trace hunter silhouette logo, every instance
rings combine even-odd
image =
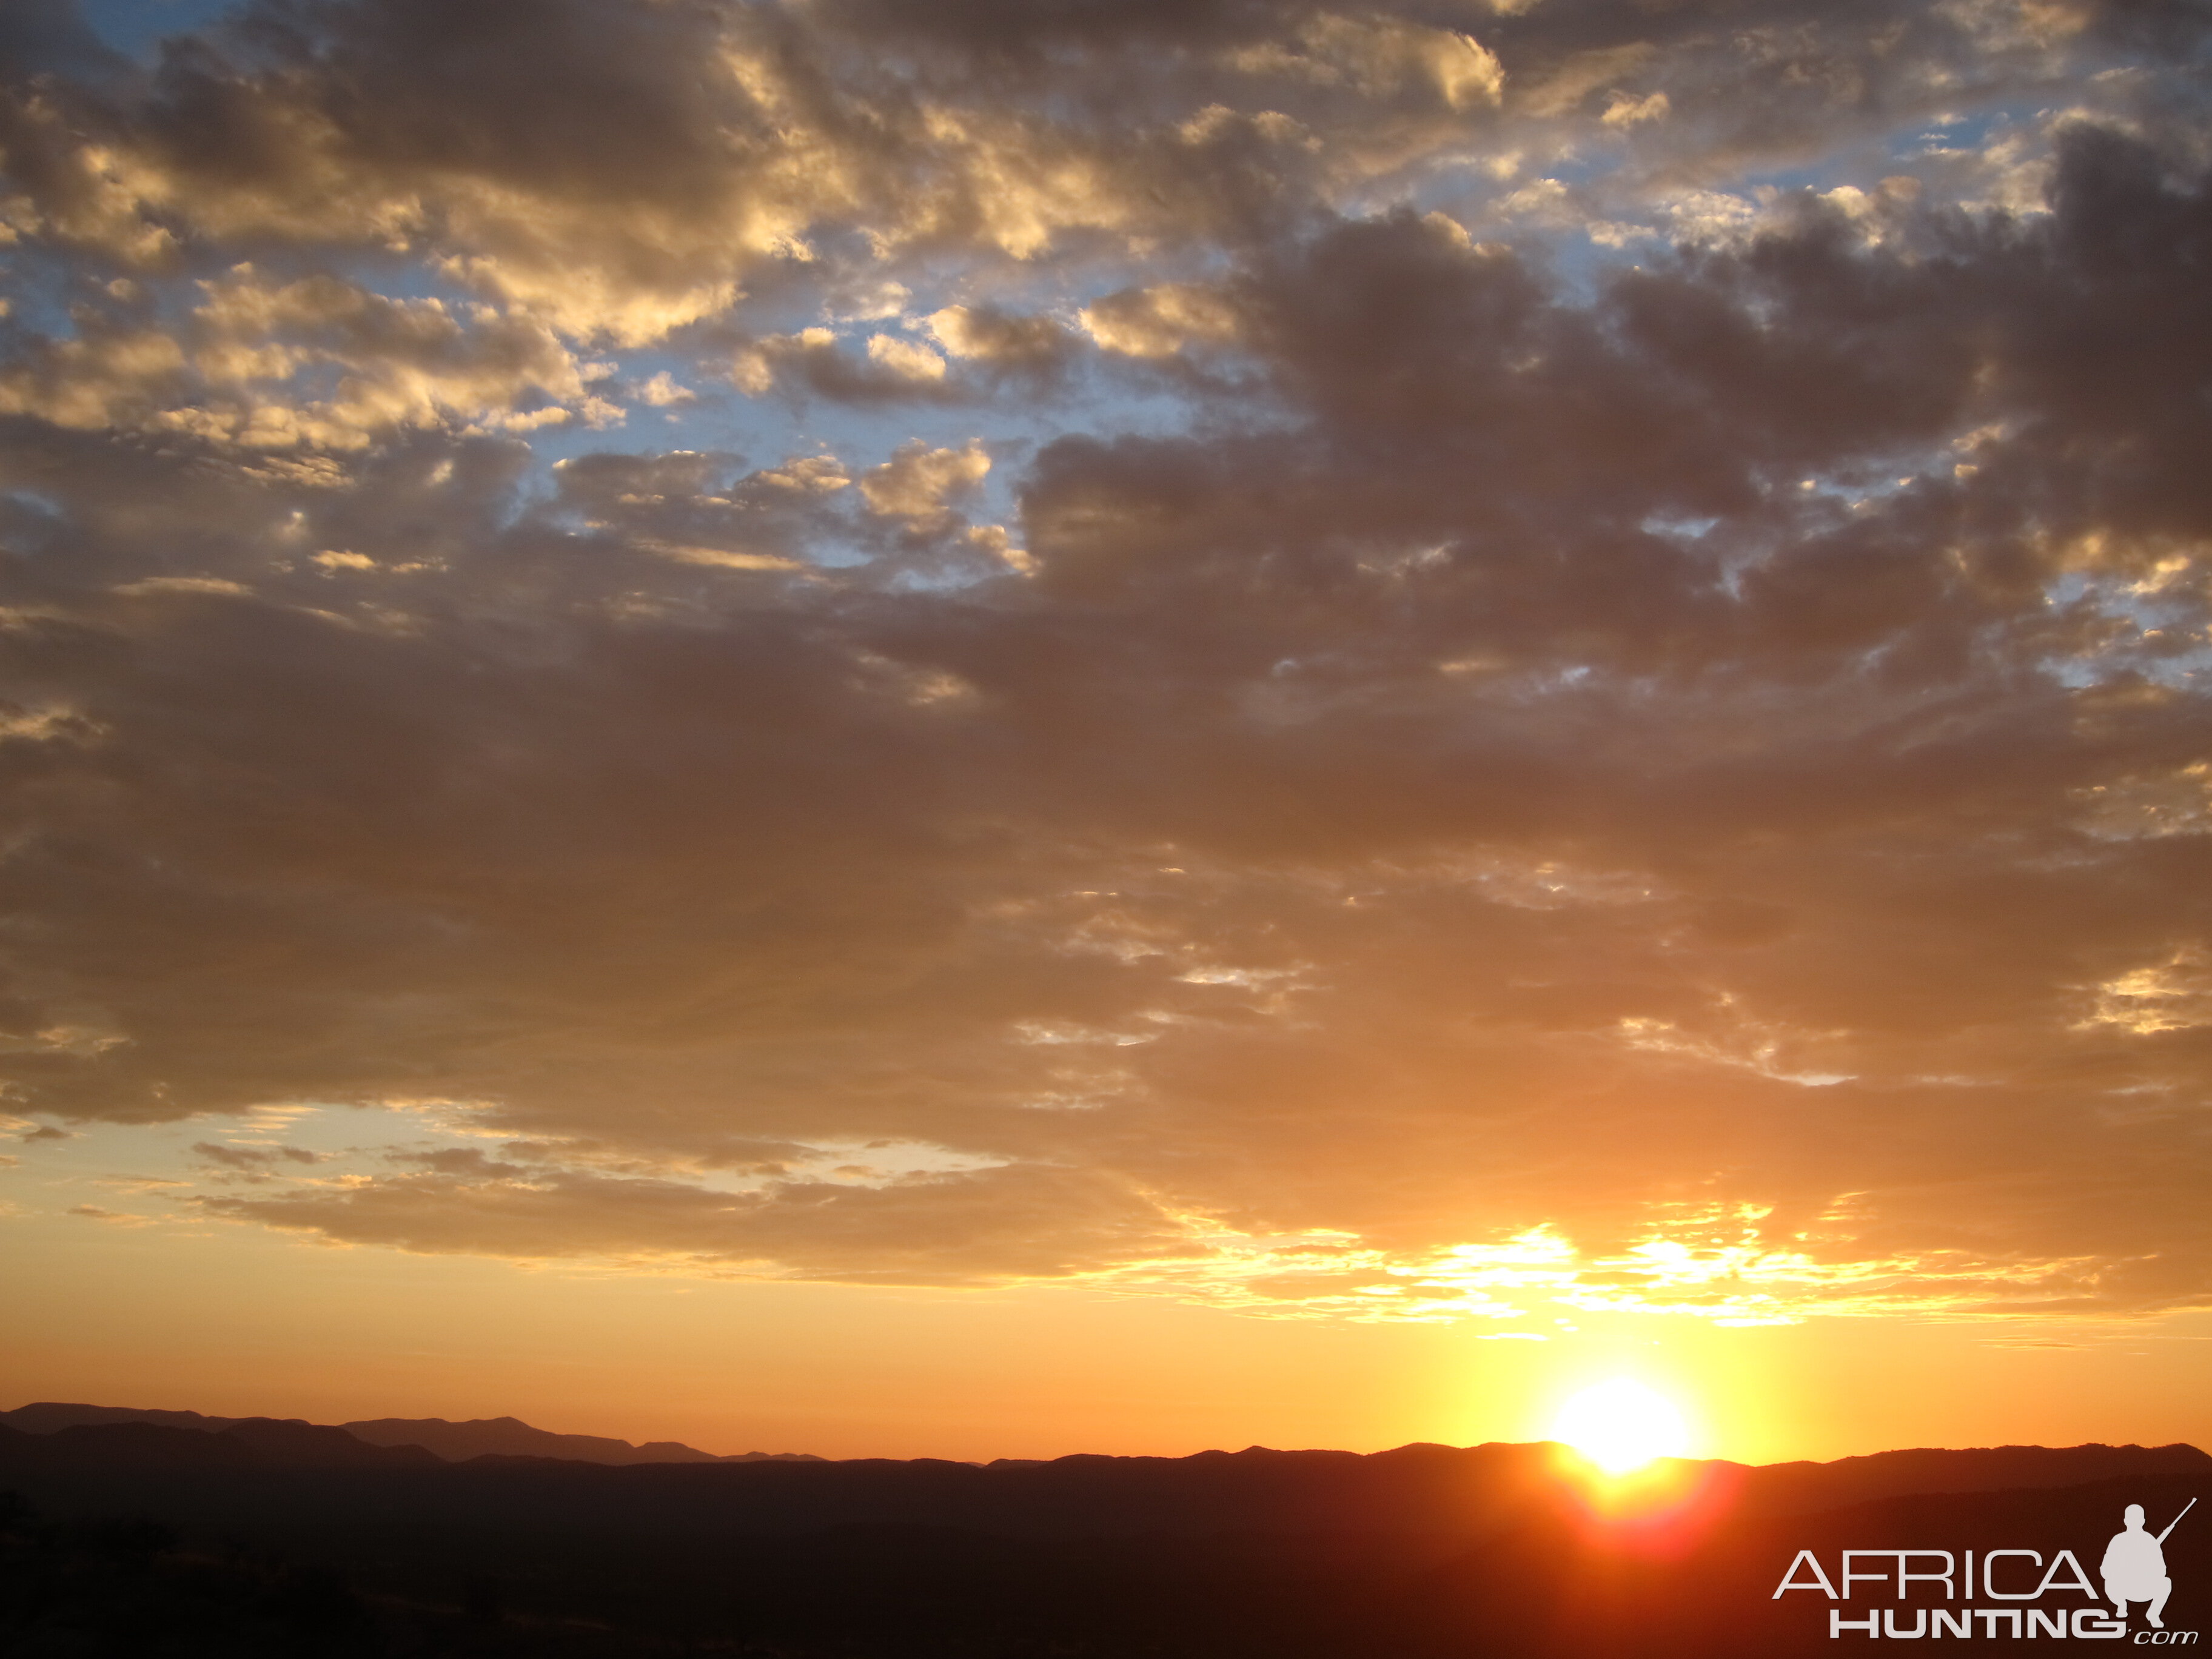
[[[2144,1532],[2145,1511],[2141,1504],[2129,1504],[2124,1513],[2124,1530],[2114,1535],[2106,1547],[2100,1570],[2106,1592],[2121,1620],[2127,1619],[2130,1601],[2148,1601],[2147,1620],[2154,1629],[2164,1629],[2161,1615],[2172,1588],[2163,1557],[2162,1543],[2197,1501],[2193,1497],[2166,1529],[2154,1537]]]
[[[1814,1590],[1832,1602],[1893,1601],[1904,1606],[1861,1607],[1862,1617],[1850,1617],[1841,1605],[1829,1609],[1829,1637],[1861,1634],[1872,1638],[2065,1638],[2119,1640],[2129,1638],[2130,1606],[2143,1602],[2146,1626],[2131,1633],[2134,1645],[2192,1646],[2199,1640],[2197,1631],[2167,1631],[2162,1615],[2172,1588],[2163,1553],[2163,1544],[2198,1500],[2192,1497],[2161,1532],[2148,1533],[2142,1504],[2126,1505],[2122,1531],[2112,1536],[2100,1564],[2102,1598],[2074,1551],[2062,1548],[2046,1562],[2041,1551],[2026,1548],[1953,1551],[1937,1548],[1844,1549],[1832,1579],[1814,1550],[1800,1549],[1772,1595],[1778,1601],[1792,1590]],[[2065,1606],[2069,1597],[2087,1601],[2087,1606]],[[2011,1605],[1960,1607],[1959,1601]]]

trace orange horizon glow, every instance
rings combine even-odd
[[[14,1272],[0,1278],[0,1324],[38,1337],[0,1350],[0,1406],[50,1400],[338,1422],[387,1417],[518,1418],[555,1431],[680,1441],[714,1453],[793,1451],[836,1457],[1050,1458],[1078,1452],[1173,1456],[1253,1445],[1374,1452],[1418,1441],[1460,1445],[1543,1440],[1562,1401],[1595,1379],[1626,1371],[1698,1407],[1708,1455],[1753,1464],[1862,1455],[1901,1446],[2212,1443],[2212,1413],[2193,1383],[2197,1341],[2131,1341],[2148,1352],[2109,1387],[2108,1332],[2081,1328],[2071,1347],[2000,1347],[1986,1328],[1922,1324],[1878,1331],[1843,1321],[1735,1331],[1591,1316],[1548,1342],[1492,1341],[1480,1327],[1259,1320],[1152,1297],[1101,1297],[1043,1286],[985,1292],[616,1277],[370,1250],[314,1249],[238,1227],[190,1237],[15,1218]],[[1884,1385],[1897,1374],[1944,1374],[1951,1388],[1914,1397]],[[2175,1318],[2170,1337],[2212,1336],[2212,1321]]]

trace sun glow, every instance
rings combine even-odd
[[[1644,1384],[1624,1376],[1583,1390],[1568,1399],[1553,1421],[1551,1437],[1576,1449],[1608,1475],[1622,1475],[1661,1457],[1683,1455],[1688,1451],[1689,1436],[1682,1417],[1672,1403]]]

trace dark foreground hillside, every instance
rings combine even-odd
[[[2037,1607],[2065,1626],[2091,1599],[2063,1585],[2025,1603],[1858,1583],[1848,1605],[1814,1591],[1772,1594],[1801,1548],[1837,1576],[1842,1549],[2030,1550],[2003,1563],[2014,1595],[2069,1550],[2091,1578],[2126,1504],[2143,1504],[2157,1529],[2212,1484],[2212,1460],[2188,1447],[1897,1453],[1819,1466],[1674,1465],[1627,1504],[1609,1506],[1548,1446],[1411,1447],[1377,1455],[1252,1450],[1173,1460],[1076,1457],[1035,1466],[870,1462],[605,1467],[542,1459],[357,1457],[301,1424],[280,1433],[248,1419],[243,1437],[131,1423],[0,1436],[0,1486],[16,1492],[0,1547],[0,1653],[28,1656],[588,1656],[726,1654],[798,1659],[1582,1659],[1600,1655],[1724,1659],[1843,1650],[1865,1634],[1829,1635],[1832,1607],[1855,1621],[1886,1607],[1904,1627],[1935,1607],[1992,1609],[1972,1639],[2011,1641],[2011,1607]],[[2167,1540],[2171,1631],[2199,1629],[2212,1596],[2212,1505],[2201,1504]],[[2145,1629],[2138,1605],[2124,1644]]]

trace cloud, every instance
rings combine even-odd
[[[922,521],[936,520],[948,512],[948,500],[973,490],[989,472],[992,462],[981,446],[972,442],[963,449],[931,448],[919,442],[904,447],[893,459],[871,471],[859,480],[860,490],[872,511],[880,515]]]
[[[1233,340],[1238,331],[1238,319],[1231,303],[1224,296],[1196,284],[1166,284],[1147,289],[1129,290],[1105,296],[1079,313],[1079,321],[1103,349],[1127,356],[1150,358],[1168,356],[1194,343],[1211,343]]]
[[[174,339],[156,331],[100,331],[71,340],[43,342],[0,374],[0,413],[33,416],[62,427],[93,430],[149,416],[165,386],[181,385],[185,366],[184,355]]]
[[[879,1188],[802,1181],[766,1194],[726,1194],[679,1182],[526,1169],[480,1159],[333,1191],[268,1198],[207,1198],[202,1206],[216,1215],[426,1253],[488,1253],[519,1258],[618,1257],[641,1266],[911,1284],[1056,1276],[1103,1255],[1126,1258],[1160,1248],[1165,1237],[1151,1207],[1092,1176],[1039,1169],[916,1178]]]
[[[2069,12],[2008,7],[1832,9],[1493,8],[1461,17],[1226,5],[453,9],[264,9],[135,76],[10,83],[8,214],[24,257],[1,329],[1,1066],[13,1108],[85,1129],[290,1108],[400,1115],[415,1127],[356,1155],[202,1130],[191,1178],[210,1214],[368,1245],[718,1273],[953,1285],[1047,1278],[1297,1317],[1515,1320],[1546,1303],[1753,1323],[1822,1314],[2072,1315],[2203,1305],[2206,805],[2208,179],[2167,20]]]
[[[925,320],[932,335],[951,357],[975,362],[997,373],[1022,374],[1036,382],[1049,384],[1065,374],[1073,355],[1074,341],[1071,332],[1048,316],[1017,316],[994,306],[955,305],[944,307]]]
[[[1245,167],[1250,148],[1231,134],[1193,144],[1175,135],[1216,89],[1320,94],[1343,122],[1400,121],[1402,104],[1444,118],[1495,93],[1496,61],[1468,37],[1389,19],[1309,14],[1297,49],[1276,61],[1200,47],[1191,66],[1200,85],[1121,132],[1054,117],[1047,97],[1009,101],[998,86],[946,81],[930,66],[863,68],[854,54],[882,31],[779,8],[666,9],[618,16],[586,2],[481,9],[470,27],[471,52],[451,51],[449,15],[418,0],[391,0],[296,22],[270,6],[165,58],[143,104],[97,83],[17,88],[5,118],[8,147],[23,179],[23,222],[76,247],[149,267],[225,239],[404,252],[568,333],[641,344],[725,311],[749,283],[776,287],[821,259],[834,227],[852,226],[899,246],[972,239],[1018,261],[1035,258],[1071,231],[1143,235],[1212,211],[1221,171],[1244,174],[1231,189],[1255,204],[1272,191]]]
[[[943,380],[945,370],[945,359],[927,346],[880,332],[870,337],[867,349],[869,359],[896,378],[915,382],[925,382]]]
[[[767,337],[738,352],[729,376],[739,389],[757,397],[778,386],[845,404],[863,404],[901,402],[957,400],[962,395],[959,386],[947,384],[945,359],[928,345],[883,332],[871,335],[860,356],[845,349],[838,336],[830,329],[813,326],[795,335]]]
[[[276,285],[245,264],[204,283],[187,326],[174,331],[137,328],[102,318],[75,339],[40,341],[0,379],[0,413],[30,414],[64,428],[181,434],[237,448],[357,450],[393,430],[452,426],[526,430],[579,418],[598,426],[620,420],[619,411],[590,393],[576,361],[543,325],[477,305],[456,313],[437,299],[392,301],[336,276],[317,276]],[[329,396],[301,396],[297,388],[313,379],[330,384]]]
[[[242,1147],[202,1141],[194,1144],[191,1150],[210,1162],[228,1169],[241,1171],[261,1170],[280,1160],[311,1166],[321,1161],[321,1156],[310,1150],[295,1146],[269,1147]]]
[[[266,3],[168,53],[151,76],[18,82],[0,113],[21,229],[87,256],[161,270],[233,244],[411,258],[570,336],[641,345],[760,298],[849,275],[854,243],[1023,264],[1102,236],[1133,251],[1195,236],[1246,240],[1435,160],[1528,147],[1504,112],[1536,125],[1540,149],[1560,156],[1626,108],[1668,135],[1634,169],[1675,179],[1804,151],[1841,122],[1863,125],[2043,88],[2076,39],[2120,29],[2094,9],[1890,5],[1845,17],[1793,3],[1763,3],[1717,31],[1698,13],[1510,7],[1452,28],[1378,9],[1222,6],[1192,23],[1142,7],[1110,29],[1059,18],[887,17],[873,6],[614,9],[586,0],[477,7],[464,34],[428,0],[386,0],[300,16]],[[1669,100],[1697,107],[1698,121],[1648,121]]]
[[[1638,97],[1617,91],[1609,97],[1607,106],[1600,120],[1607,126],[1625,127],[1664,118],[1671,106],[1668,94],[1662,90]]]
[[[1498,102],[1504,76],[1497,57],[1469,35],[1380,16],[1356,17],[1314,10],[1297,25],[1293,40],[1275,40],[1243,48],[1229,60],[1240,70],[1326,87],[1348,86],[1370,96],[1389,97],[1418,87],[1454,111]]]
[[[638,387],[636,394],[641,400],[655,408],[665,408],[696,400],[696,393],[687,387],[675,382],[668,371],[664,368]]]

